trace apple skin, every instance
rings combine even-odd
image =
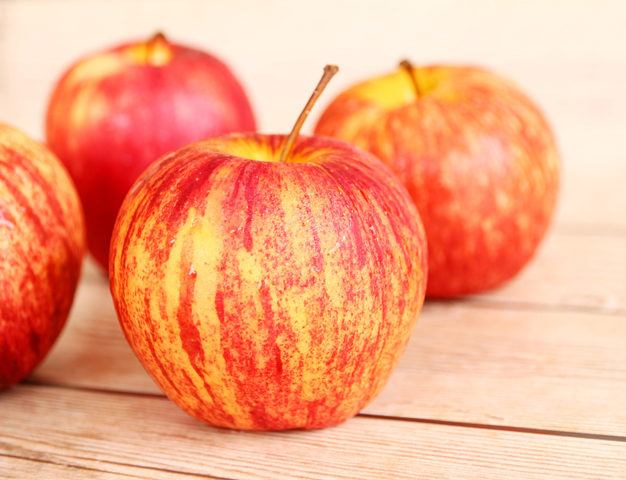
[[[256,127],[251,107],[242,87],[226,65],[213,56],[198,50],[170,43],[158,34],[151,41],[128,44],[89,56],[72,66],[58,82],[49,102],[46,121],[47,143],[67,167],[76,184],[85,210],[89,251],[105,270],[108,265],[108,251],[111,234],[117,213],[127,191],[143,170],[162,155],[197,140],[233,131],[254,131]]]
[[[111,240],[110,285],[120,323],[132,348],[150,375],[171,399],[190,415],[216,426],[252,430],[312,429],[337,424],[356,414],[382,389],[405,347],[424,300],[427,265],[425,235],[417,212],[408,194],[391,172],[372,156],[338,139],[298,136],[288,163],[278,161],[286,136],[229,135],[195,143],[161,159],[138,180],[124,202]]]
[[[0,123],[0,390],[7,388],[26,377],[44,358],[64,326],[72,303],[85,249],[85,227],[79,198],[67,172],[57,158],[44,146],[11,127]]]
[[[429,257],[428,297],[451,297],[477,293],[497,287],[517,274],[533,256],[548,227],[554,211],[559,188],[559,157],[551,129],[537,107],[512,83],[488,71],[474,67],[431,66],[411,69],[421,91],[418,97],[407,70],[403,68],[391,74],[363,82],[341,93],[321,115],[314,133],[343,139],[374,154],[394,172],[407,188],[419,211],[427,234]]]

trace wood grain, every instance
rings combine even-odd
[[[185,474],[244,479],[302,478],[317,479],[359,478],[364,479],[462,478],[466,479],[535,478],[569,479],[618,478],[626,471],[626,443],[598,440],[448,426],[357,417],[339,426],[323,430],[274,433],[251,433],[214,429],[193,420],[164,398],[76,391],[49,387],[18,386],[0,398],[0,416],[3,426],[0,436],[2,450],[10,454],[84,468],[105,468],[114,473],[136,474],[140,467],[154,478],[168,478],[162,474],[179,472],[182,479]]]
[[[137,473],[122,474],[100,469],[96,466],[89,467],[59,463],[53,459],[34,459],[4,454],[0,452],[0,477],[6,480],[45,479],[59,478],[65,480],[83,479],[100,480],[111,479],[115,480],[134,479],[141,479],[150,480],[160,478],[172,480],[180,477],[176,474],[159,475],[162,473],[150,470],[146,473],[145,469],[135,468]],[[198,479],[207,477],[194,477]],[[128,468],[129,472],[134,469]]]
[[[626,436],[626,414],[621,399],[626,398],[626,316],[553,310],[497,308],[468,301],[455,302],[427,302],[408,347],[388,385],[374,403],[365,409],[365,413],[454,421]],[[95,389],[161,394],[132,353],[121,332],[104,282],[81,284],[73,317],[54,351],[31,378],[32,382]]]

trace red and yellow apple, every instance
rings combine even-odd
[[[110,283],[116,309],[127,340],[148,372],[169,397],[186,412],[213,425],[241,429],[319,428],[339,423],[354,415],[382,389],[405,347],[423,302],[427,267],[424,231],[410,196],[391,172],[372,156],[342,141],[323,137],[293,136],[293,144],[283,135],[234,134],[195,143],[166,156],[144,173],[128,194],[117,220],[111,244]]]
[[[149,41],[123,45],[104,52],[91,55],[72,66],[58,82],[49,103],[46,121],[47,143],[67,167],[76,184],[85,210],[89,250],[96,260],[106,269],[111,233],[118,210],[128,189],[146,167],[162,155],[197,140],[234,131],[255,131],[255,123],[250,104],[240,84],[225,64],[205,52],[170,43],[160,33]]]
[[[0,124],[0,390],[10,386],[26,377],[46,355],[63,327],[71,307],[85,249],[85,230],[79,198],[69,176],[57,158],[44,146],[11,127]]]
[[[511,82],[481,68],[436,66],[413,68],[405,62],[396,72],[360,83],[341,93],[324,112],[315,129],[316,134],[333,136],[345,140],[374,154],[394,172],[407,188],[419,211],[427,234],[429,261],[427,297],[448,297],[481,292],[498,286],[518,273],[534,254],[549,225],[555,206],[559,183],[559,157],[551,129],[537,107]]]

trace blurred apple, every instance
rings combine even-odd
[[[391,168],[408,189],[421,215],[427,235],[429,258],[428,297],[448,297],[481,292],[498,286],[518,273],[534,254],[547,229],[553,214],[559,186],[559,158],[551,129],[537,107],[511,82],[481,68],[437,66],[414,68],[406,61],[396,72],[360,83],[340,94],[322,115],[315,130],[317,134],[333,136],[350,142],[374,154]]]
[[[46,126],[48,144],[68,168],[75,182],[85,209],[89,250],[99,263],[106,269],[111,232],[117,213],[127,191],[142,171],[160,156],[195,140],[234,131],[255,131],[255,123],[250,105],[241,86],[225,64],[205,52],[169,43],[162,34],[157,34],[149,41],[129,44],[89,56],[72,66],[62,77],[54,90],[48,108]]]
[[[85,249],[85,231],[79,198],[68,174],[56,157],[44,146],[11,127],[0,123],[0,389],[6,388],[23,379],[37,366],[47,353],[63,327],[72,303]]]
[[[162,158],[140,177],[125,200],[116,223],[111,246],[110,269],[111,290],[123,330],[138,358],[164,392],[186,412],[211,424],[230,428],[270,430],[332,426],[354,415],[382,389],[406,345],[423,302],[426,276],[425,238],[419,216],[406,190],[387,168],[369,154],[337,139],[297,135],[310,106],[334,70],[328,66],[322,81],[289,137],[282,135],[230,135],[195,143]]]

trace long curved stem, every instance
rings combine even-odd
[[[302,127],[312,108],[330,80],[338,71],[338,67],[334,65],[326,65],[324,68],[324,72],[320,80],[304,108],[297,119],[291,131],[283,148],[280,158],[280,162],[284,162],[290,156],[293,145]]]

